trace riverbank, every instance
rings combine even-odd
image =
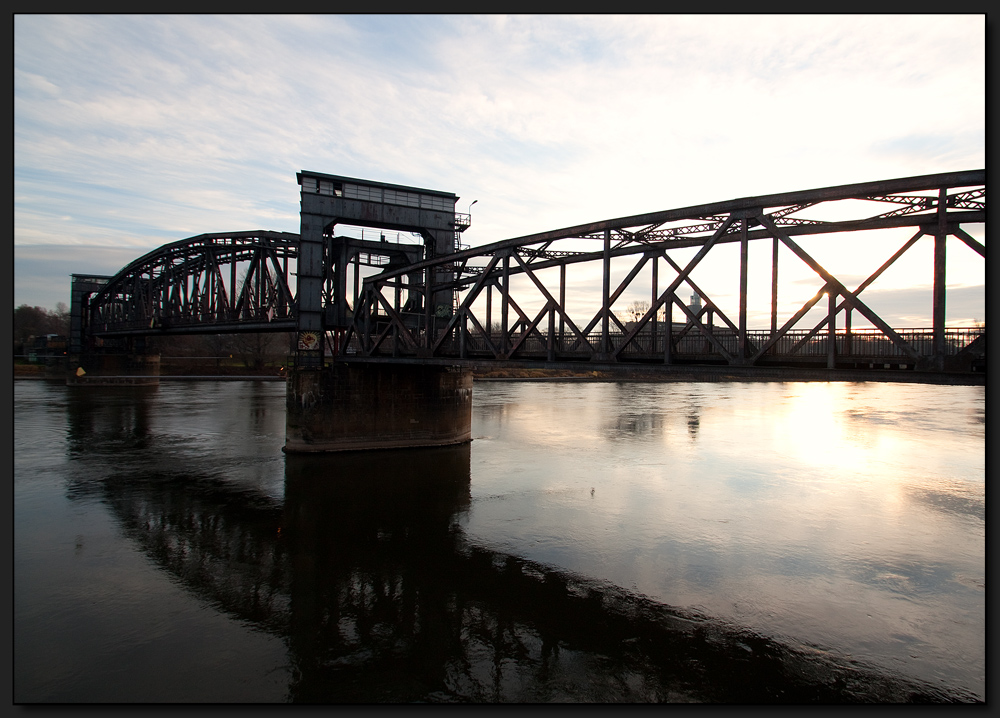
[[[589,366],[529,367],[519,366],[499,368],[477,366],[472,368],[474,380],[483,381],[545,381],[638,382],[827,382],[835,381],[854,382],[897,382],[948,385],[986,385],[986,373],[943,373],[889,370],[842,370],[794,368],[713,366],[667,366],[619,365],[612,367],[593,368]],[[268,367],[256,371],[240,367],[193,367],[186,370],[161,371],[160,380],[240,380],[285,381],[285,368]],[[14,364],[14,379],[65,379],[64,369],[52,369],[36,364]]]
[[[492,381],[515,380],[519,381],[544,380],[614,382],[874,382],[893,382],[950,385],[986,385],[986,373],[947,373],[876,369],[869,370],[718,366],[617,365],[613,367],[591,368],[564,367],[542,368],[512,367],[508,368],[493,368],[473,367],[474,379]]]
[[[259,370],[253,370],[237,367],[223,367],[217,370],[201,367],[185,371],[177,371],[173,370],[162,372],[158,375],[161,380],[181,380],[185,379],[198,380],[206,379],[223,381],[230,380],[242,380],[285,381],[285,372],[277,368],[267,368]],[[62,368],[49,368],[42,365],[14,364],[14,380],[46,380],[55,381],[66,380],[66,370]]]

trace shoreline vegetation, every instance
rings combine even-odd
[[[582,369],[578,370],[535,368],[503,368],[501,369],[474,369],[473,374],[476,379],[509,379],[513,380],[540,379],[574,379],[603,381],[621,379],[620,375],[615,372]],[[284,367],[266,367],[259,369],[250,369],[239,366],[161,367],[160,377],[164,379],[190,377],[283,379],[286,375]],[[65,369],[47,367],[41,364],[14,364],[14,376],[18,379],[46,379],[57,380],[65,377]],[[649,380],[656,380],[651,376]]]

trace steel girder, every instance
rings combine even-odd
[[[200,235],[165,245],[139,258],[121,270],[98,292],[89,299],[88,334],[103,337],[146,334],[239,332],[246,331],[289,331],[295,328],[296,300],[289,279],[298,251],[298,235],[271,231],[250,231]]]
[[[340,343],[341,352],[370,356],[456,357],[500,361],[512,359],[672,362],[703,361],[750,365],[777,360],[821,361],[832,368],[845,359],[895,362],[930,368],[969,345],[979,335],[972,329],[944,329],[944,317],[943,239],[954,236],[985,258],[985,247],[962,229],[962,224],[985,223],[985,170],[974,170],[759,196],[609,220],[510,239],[409,265],[405,270],[387,271],[366,279],[353,322]],[[935,238],[934,326],[928,329],[895,330],[858,296],[924,234]],[[875,272],[852,291],[795,242],[792,237],[911,227],[916,233]],[[693,281],[691,273],[715,245],[740,243],[739,312],[732,319]],[[747,243],[768,238],[773,244],[771,329],[763,331],[746,327]],[[779,327],[776,314],[778,247],[784,245],[823,281],[822,289]],[[600,310],[589,316],[571,317],[566,306],[566,269],[588,263],[601,266],[604,279]],[[428,293],[457,290],[460,297],[455,315],[443,320],[405,313],[398,298],[403,287]],[[651,269],[650,302],[645,314],[624,323],[613,308],[647,264]],[[617,287],[610,286],[610,260],[632,256],[635,264]],[[819,324],[805,328],[796,326],[825,294],[828,299],[827,314]],[[704,304],[692,310],[676,294],[682,285],[688,285]],[[672,250],[697,247],[699,251],[683,267],[671,257]],[[676,305],[685,317],[681,328],[663,320],[664,311]],[[851,329],[853,311],[867,319],[875,329]],[[403,284],[403,274],[425,277],[423,285]],[[558,268],[558,281],[540,274]],[[588,241],[604,245],[592,250],[583,249]],[[512,289],[511,279],[520,276],[520,289]],[[826,219],[832,206],[838,219]],[[674,276],[665,282],[661,270]],[[903,207],[884,211],[885,204]]]

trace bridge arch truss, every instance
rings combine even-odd
[[[130,336],[152,334],[294,331],[296,318],[296,298],[294,275],[299,246],[297,234],[268,231],[248,231],[200,235],[162,246],[127,265],[89,297],[84,313],[87,319],[87,334],[98,337]]]
[[[985,259],[985,247],[962,227],[986,221],[985,171],[979,170],[889,180],[747,198],[608,220],[511,239],[421,262],[404,270],[410,277],[422,271],[423,285],[403,284],[403,270],[386,271],[366,279],[352,320],[337,346],[342,357],[505,362],[516,360],[669,363],[713,363],[746,366],[764,364],[873,365],[891,362],[893,367],[942,369],[946,360],[977,348],[985,355],[984,329],[944,327],[946,238],[954,237]],[[859,295],[923,236],[933,241],[933,327],[898,331],[878,315]],[[799,244],[797,237],[907,228],[913,233],[877,270],[856,286],[835,277]],[[730,315],[694,281],[692,272],[714,248],[729,244],[739,245],[739,309]],[[771,243],[771,327],[753,330],[747,326],[748,243],[764,241]],[[785,320],[779,322],[777,310],[779,248],[789,251],[816,274],[820,290]],[[599,267],[602,280],[600,305],[596,312],[572,317],[567,307],[566,268],[586,264]],[[446,289],[455,292],[454,310],[445,317],[405,312],[399,299],[404,290],[432,296]],[[641,274],[650,283],[641,290],[649,299],[644,313],[624,322],[614,308]],[[632,262],[623,280],[614,285],[611,280],[611,260]],[[802,324],[816,305],[827,311],[818,323]],[[699,302],[691,307],[677,293],[686,284]],[[682,262],[675,259],[677,249],[695,248],[693,257]],[[860,329],[852,327],[852,317],[859,317],[872,326]],[[671,321],[679,309],[681,322]]]

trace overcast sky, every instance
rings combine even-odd
[[[129,261],[162,244],[206,232],[264,229],[299,232],[297,171],[305,169],[454,192],[464,213],[478,199],[464,242],[474,245],[597,220],[753,195],[985,167],[985,17],[981,15],[518,16],[17,15],[14,24],[15,303],[50,307],[69,300],[70,272],[113,274]],[[884,294],[883,316],[898,327],[929,322],[929,239],[923,239],[906,268],[886,273],[863,297]],[[949,241],[949,271],[949,324],[984,317],[985,262],[954,239]],[[846,258],[838,271],[863,279],[898,248],[904,236],[856,267]],[[789,291],[804,278],[792,270],[781,277]],[[985,242],[981,225],[968,231]],[[758,268],[767,283],[768,259]]]

